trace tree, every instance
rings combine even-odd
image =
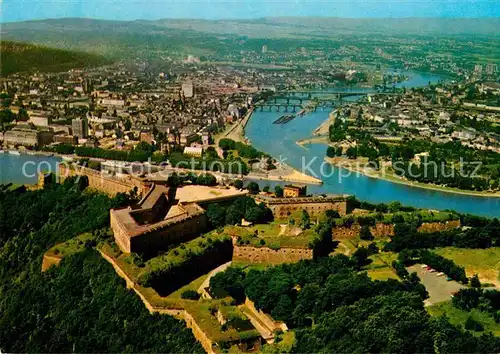
[[[336,156],[336,152],[335,147],[329,146],[327,149],[326,153],[327,157],[332,158]]]
[[[17,120],[25,122],[29,120],[29,116],[26,110],[27,109],[22,108],[20,110],[19,108],[18,116]]]
[[[126,289],[124,282],[101,256],[91,247],[107,235],[101,231],[109,226],[109,209],[130,206],[127,196],[120,194],[112,199],[103,194],[81,189],[86,185],[76,184],[76,178],[70,177],[62,184],[55,184],[48,188],[35,191],[0,191],[0,259],[0,292],[2,296],[0,303],[0,330],[3,350],[10,352],[118,352],[122,351],[139,352],[200,352],[204,351],[183,323],[168,316],[151,315],[137,296]],[[46,250],[57,244],[63,243],[83,233],[88,233],[89,238],[74,255],[66,255],[59,266],[41,273],[37,264]],[[9,257],[3,256],[8,248]],[[6,217],[7,207],[11,209]],[[132,333],[142,333],[138,337]]]
[[[234,187],[238,189],[242,189],[243,187],[243,182],[240,180],[238,179],[234,181]]]
[[[189,289],[189,290],[184,291],[181,295],[182,300],[183,299],[194,300],[199,300],[200,296],[200,294],[194,290]]]
[[[233,204],[227,209],[225,221],[227,225],[235,225],[240,224],[241,221],[244,216],[244,211],[240,210],[237,205]]]
[[[263,189],[263,192],[268,193],[270,189],[270,186],[266,185]]]
[[[309,229],[310,225],[310,217],[308,211],[304,209],[302,210],[301,219],[301,227],[303,230],[308,229]]]
[[[484,329],[483,325],[475,320],[473,319],[471,315],[469,315],[464,325],[465,329],[474,331],[479,332],[483,331]]]
[[[284,294],[279,297],[279,298],[277,303],[273,310],[272,309],[271,315],[276,318],[280,318],[282,320],[287,321],[291,319],[293,313],[294,307],[292,300],[289,295],[285,294]]]
[[[358,155],[357,152],[357,148],[355,147],[349,147],[346,152],[347,157],[350,159],[356,159]]]
[[[182,183],[181,179],[180,178],[177,174],[178,173],[173,172],[168,178],[167,181],[167,185],[170,187],[177,187],[181,185]]]
[[[389,203],[388,208],[388,209],[391,213],[395,213],[401,210],[402,206],[400,202],[396,201]]]
[[[125,131],[130,131],[132,127],[132,121],[131,123],[130,119],[127,119],[124,123],[124,127]]]
[[[220,205],[216,203],[214,204],[210,204],[208,207],[206,215],[210,223],[214,228],[218,228],[224,226],[226,222],[226,209],[220,206]]]
[[[376,244],[372,242],[372,243],[369,244],[367,250],[368,248],[368,251],[370,255],[377,254],[379,253],[379,249],[376,245]]]
[[[231,139],[224,138],[219,140],[219,147],[224,150],[234,150],[235,148],[235,141]]]
[[[201,185],[209,186],[213,186],[217,185],[217,180],[215,176],[211,174],[207,173],[203,174],[200,174],[197,178],[196,180],[196,184]]]
[[[0,112],[0,124],[2,128],[2,130],[5,130],[5,126],[11,123],[16,119],[16,115],[9,109],[5,109],[1,111]]]
[[[213,293],[224,292],[235,299],[239,303],[244,302],[245,298],[244,286],[245,276],[245,272],[241,268],[233,267],[229,267],[223,272],[218,273],[210,279],[210,289]]]
[[[280,185],[276,185],[274,191],[275,189],[275,193],[276,197],[280,198],[283,197],[283,193],[284,193],[283,189]]]
[[[377,204],[375,209],[377,212],[386,213],[388,212],[388,209],[387,205],[383,203],[378,203],[380,204]]]
[[[330,219],[336,218],[340,218],[340,215],[338,211],[333,209],[330,209],[325,211],[325,216]]]
[[[258,194],[260,190],[259,185],[255,182],[252,181],[247,184],[246,189],[248,189],[251,195],[252,194]]]
[[[262,222],[265,216],[265,210],[259,207],[260,206],[256,206],[247,209],[244,216],[245,220],[254,223],[258,223]]]
[[[360,234],[360,239],[369,241],[374,239],[369,226],[368,225],[364,225],[361,227]]]
[[[475,274],[470,280],[470,285],[474,288],[481,288],[481,283],[479,279],[477,274]]]
[[[370,263],[370,261],[368,258],[369,254],[368,249],[364,247],[359,247],[361,248],[357,248],[355,252],[353,253],[352,258],[355,261],[357,269],[361,269],[364,266]]]

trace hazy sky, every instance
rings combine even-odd
[[[235,0],[231,1],[223,0],[65,0],[0,0],[2,4],[1,22],[9,22],[36,19],[70,17],[86,17],[90,18],[124,20],[171,18],[195,18],[210,19],[233,18],[256,18],[268,16],[318,16],[341,17],[500,17],[500,0],[338,0]]]

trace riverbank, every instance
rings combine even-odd
[[[331,112],[330,113],[327,120],[326,120],[318,127],[313,131],[313,136],[327,136],[329,133],[329,129],[332,124],[334,124],[336,117],[337,109],[336,109]]]
[[[430,190],[448,193],[479,197],[491,197],[500,198],[500,192],[483,192],[462,190],[454,188],[429,184],[407,180],[396,175],[392,172],[388,171],[387,167],[383,170],[379,171],[366,167],[368,160],[365,158],[353,160],[349,160],[348,158],[340,157],[331,158],[325,157],[325,161],[335,166],[357,174],[361,174],[368,177],[387,181],[389,182],[401,184],[409,187],[413,187]]]
[[[214,141],[216,146],[218,146],[219,141],[224,138],[231,139],[237,142],[242,142],[246,144],[250,144],[250,142],[245,136],[245,128],[253,113],[254,109],[252,106],[249,110],[243,119],[238,121],[238,122],[229,127],[223,132],[215,137]]]
[[[224,179],[261,180],[265,180],[279,182],[284,182],[304,184],[314,184],[318,185],[323,184],[321,180],[300,172],[287,165],[283,165],[280,169],[272,170],[266,173],[257,173],[251,172],[247,175],[230,174],[213,171],[197,170],[167,166],[152,165],[145,163],[143,171],[150,173],[156,173],[164,179],[172,172],[185,174],[192,173],[203,173],[208,172],[222,180]],[[5,156],[11,158],[21,158],[25,159],[31,157],[42,159],[39,163],[44,163],[43,167],[47,167],[44,162],[43,158],[60,160],[56,164],[63,161],[75,161],[85,156],[69,155],[41,151],[11,150],[2,150],[3,152],[0,156]],[[10,181],[6,181],[6,183],[14,183],[20,185],[35,185],[38,181],[35,174],[29,182],[20,183],[14,180]],[[100,162],[115,161],[101,158],[89,157],[90,161]],[[139,163],[135,162],[135,168],[139,168]],[[37,164],[32,167],[36,170]],[[19,166],[19,172],[23,168]],[[30,162],[30,166],[34,165]],[[51,169],[52,173],[55,170]]]

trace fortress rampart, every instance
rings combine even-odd
[[[242,261],[252,263],[265,263],[272,264],[293,263],[298,262],[301,260],[313,259],[313,249],[287,248],[281,248],[276,250],[266,247],[238,246],[235,243],[233,238],[233,261]]]
[[[337,210],[342,217],[348,213],[348,203],[346,198],[340,197],[327,198],[319,197],[308,197],[286,198],[276,198],[260,196],[256,196],[255,199],[258,203],[264,203],[269,208],[270,208],[275,218],[280,219],[286,218],[291,214],[297,211],[306,210],[311,217],[319,216],[328,210]]]
[[[139,195],[145,195],[152,184],[141,179],[130,176],[119,178],[114,176],[108,175],[96,170],[81,166],[73,166],[69,167],[65,164],[59,164],[59,179],[62,183],[66,178],[74,176],[86,176],[88,179],[89,187],[107,194],[111,196],[114,196],[119,193],[128,193],[136,187]]]
[[[418,232],[424,233],[445,231],[459,228],[461,225],[460,220],[450,220],[452,221],[440,222],[434,222],[424,223],[418,228]],[[359,224],[354,224],[350,227],[340,226],[332,229],[333,238],[338,240],[341,239],[346,239],[358,237],[360,233],[361,227]],[[388,237],[394,236],[394,224],[376,223],[376,225],[370,227],[370,231],[375,238],[385,237],[390,236]]]

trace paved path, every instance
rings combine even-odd
[[[231,264],[232,262],[230,261],[226,263],[225,263],[211,271],[208,276],[201,285],[198,289],[198,293],[202,293],[204,288],[206,288],[209,286],[209,282],[211,278],[217,274],[217,273],[225,271]]]

